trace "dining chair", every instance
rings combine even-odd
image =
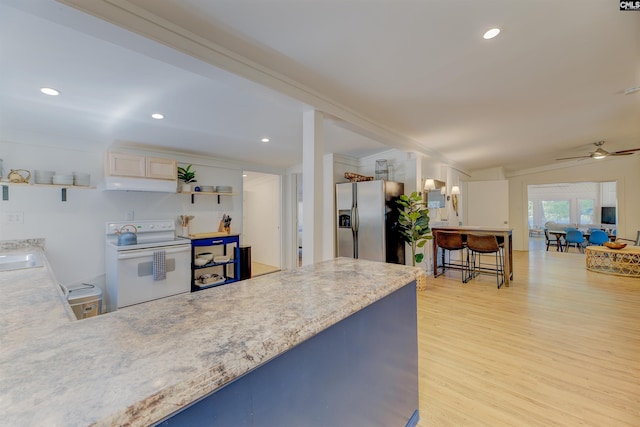
[[[570,247],[573,246],[577,248],[582,254],[584,250],[583,245],[584,241],[585,243],[584,237],[581,231],[573,229],[575,230],[570,230],[566,232],[565,239],[565,248],[566,246],[565,252],[568,252]]]
[[[471,263],[470,267],[472,270],[470,278],[474,278],[483,273],[495,273],[498,290],[504,282],[505,271],[504,268],[504,243],[499,243],[495,235],[481,235],[469,234],[467,237],[467,247],[471,254]],[[486,254],[491,254],[495,254],[495,268],[482,263],[481,255]]]
[[[462,273],[461,281],[465,284],[469,279],[469,256],[467,246],[462,238],[462,234],[449,232],[437,231],[435,234],[436,243],[437,247],[441,249],[441,255],[442,275],[448,269],[460,269]],[[451,251],[460,251],[460,260],[451,260]]]
[[[546,250],[548,251],[550,246],[555,246],[557,251],[562,251],[562,244],[560,240],[556,235],[552,235],[546,227],[544,231],[546,242]]]
[[[607,233],[601,230],[597,229],[593,229],[590,234],[588,240],[589,245],[593,245],[602,246],[605,242],[609,241],[609,237]]]
[[[636,238],[635,240],[622,238],[618,237],[616,238],[616,242],[620,241],[624,241],[631,242],[635,246],[640,246],[640,229],[639,231],[638,229]]]

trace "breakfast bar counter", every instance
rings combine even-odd
[[[200,424],[207,418],[207,425],[224,425],[224,416],[246,418],[233,425],[373,425],[415,425],[417,421],[417,340],[415,294],[415,280],[424,273],[416,268],[344,258],[337,259],[201,291],[160,299],[80,321],[70,320],[70,309],[55,305],[64,303],[49,267],[0,272],[0,341],[0,425],[13,426],[111,426],[182,425],[186,422]],[[28,316],[32,319],[25,326],[19,323]]]
[[[501,240],[504,244],[504,252],[506,258],[504,264],[504,283],[507,288],[511,280],[513,280],[513,256],[512,229],[505,227],[492,227],[470,226],[435,226],[430,229],[434,235],[439,231],[462,234],[464,240],[468,234],[485,235],[492,235]],[[438,247],[435,239],[433,239],[433,270],[435,275],[438,269],[436,254]]]

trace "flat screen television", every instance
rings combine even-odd
[[[604,224],[616,224],[616,207],[601,207],[601,223]]]

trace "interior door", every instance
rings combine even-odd
[[[281,229],[282,213],[281,176],[248,171],[248,176],[243,182],[243,200],[242,245],[251,246],[251,262],[265,265],[267,269],[280,269],[282,265],[282,233]]]

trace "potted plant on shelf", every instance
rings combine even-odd
[[[424,258],[424,251],[420,253],[416,253],[419,248],[423,248],[428,240],[432,240],[433,238],[429,224],[430,219],[428,213],[429,211],[425,204],[421,195],[416,192],[412,192],[409,196],[405,195],[401,195],[397,201],[399,214],[399,225],[400,233],[404,241],[408,243],[411,247],[412,257],[412,264],[415,268],[416,263],[420,263]],[[418,279],[417,290],[424,290],[426,286],[426,277],[423,276]]]
[[[191,170],[192,165],[188,165],[186,168],[180,167],[180,165],[177,169],[177,176],[179,181],[183,182],[182,188],[181,192],[191,192],[192,183],[198,182],[195,177],[196,170]]]

